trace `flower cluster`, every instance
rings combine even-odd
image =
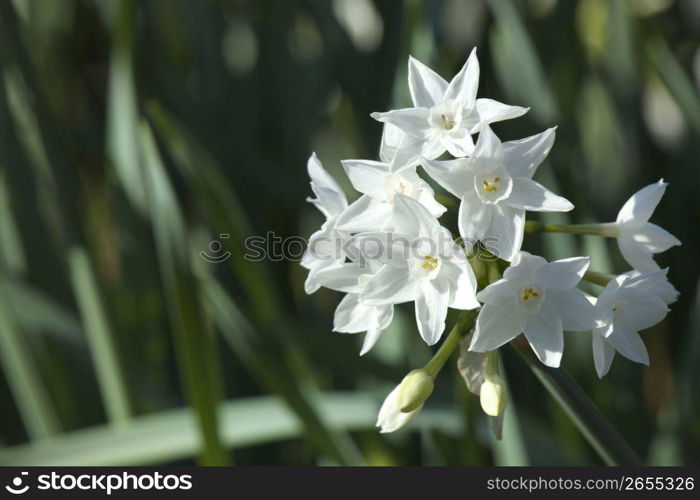
[[[415,58],[408,58],[408,83],[414,106],[371,115],[385,125],[378,160],[344,160],[342,164],[350,183],[362,195],[349,205],[346,195],[313,154],[307,164],[315,199],[309,199],[327,218],[320,230],[313,234],[301,264],[309,270],[305,286],[307,294],[323,286],[346,294],[336,309],[333,330],[344,333],[366,333],[361,355],[369,351],[392,320],[395,305],[413,301],[418,332],[427,345],[437,344],[444,332],[448,308],[465,311],[439,350],[425,367],[411,372],[388,396],[379,413],[378,425],[384,433],[399,429],[417,415],[433,389],[433,380],[454,348],[462,346],[458,366],[469,389],[479,396],[483,408],[498,428],[507,402],[506,385],[498,370],[498,348],[522,334],[540,361],[551,367],[559,367],[564,349],[564,331],[591,331],[595,367],[599,376],[606,375],[616,351],[634,361],[648,364],[648,354],[638,332],[661,321],[678,295],[652,256],[680,243],[674,236],[648,221],[667,187],[663,180],[642,189],[625,203],[614,223],[588,225],[550,226],[525,220],[526,211],[571,211],[574,205],[532,179],[554,144],[555,128],[515,141],[502,142],[491,129],[490,123],[522,116],[528,109],[477,97],[480,67],[474,50],[462,68],[449,83]],[[589,257],[575,257],[551,262],[520,249],[526,231],[570,232],[616,238],[622,255],[633,269],[616,277],[589,271]],[[449,208],[457,210],[457,238],[438,221]],[[596,298],[577,288],[582,278],[605,287]],[[453,197],[438,196],[418,172],[418,167]]]

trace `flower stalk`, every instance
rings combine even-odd
[[[587,440],[607,465],[622,466],[642,466],[642,461],[605,417],[599,411],[582,390],[571,378],[565,370],[548,367],[539,362],[528,347],[526,343],[512,342],[511,346],[515,348],[528,365],[539,380],[561,406]]]

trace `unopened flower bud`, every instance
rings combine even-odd
[[[424,370],[418,369],[412,371],[404,378],[399,387],[397,406],[402,413],[408,413],[413,411],[422,405],[427,399],[433,391],[433,378]]]
[[[480,394],[480,400],[482,408],[486,414],[493,417],[497,417],[502,415],[508,403],[508,396],[505,382],[500,375],[496,374],[487,375],[481,387]]]

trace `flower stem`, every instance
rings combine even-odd
[[[547,224],[536,221],[526,221],[524,229],[526,233],[540,233],[544,232],[557,233],[563,233],[589,235],[593,235],[607,237],[616,237],[616,226],[614,223],[598,224],[572,224],[568,225],[554,224]]]
[[[606,286],[610,280],[615,279],[615,276],[610,274],[597,272],[593,271],[588,271],[584,274],[583,279],[591,283],[596,284],[602,286]]]
[[[527,346],[513,341],[511,344],[520,354],[540,381],[566,412],[587,440],[607,465],[617,465],[638,466],[642,464],[641,460],[604,416],[598,410],[582,390],[571,378],[565,370],[550,368],[539,362]]]
[[[443,343],[433,357],[423,368],[432,378],[435,378],[451,355],[457,347],[463,335],[473,328],[474,322],[478,313],[477,309],[463,312]]]

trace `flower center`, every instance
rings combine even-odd
[[[405,195],[414,198],[416,197],[418,191],[415,185],[410,182],[400,175],[395,174],[388,177],[385,184],[386,202],[392,204],[395,202],[395,196],[398,194]]]
[[[438,263],[438,259],[432,256],[426,256],[423,258],[425,262],[423,263],[421,267],[425,269],[434,269],[437,267]]]
[[[440,114],[440,123],[441,127],[445,130],[452,130],[455,126],[456,123],[454,119],[444,114]]]
[[[526,312],[535,312],[539,310],[544,296],[544,292],[540,287],[533,285],[527,285],[520,290],[517,298],[519,307]]]
[[[495,168],[491,168],[487,171],[475,176],[474,187],[480,199],[485,203],[494,204],[508,197],[512,190],[512,180],[505,169],[501,165]]]
[[[414,279],[425,280],[432,280],[439,274],[441,266],[441,259],[431,253],[427,255],[420,255],[411,259],[409,265],[409,273]]]
[[[501,178],[500,176],[496,176],[491,179],[485,179],[481,182],[483,182],[483,190],[488,193],[494,193],[498,192]]]

